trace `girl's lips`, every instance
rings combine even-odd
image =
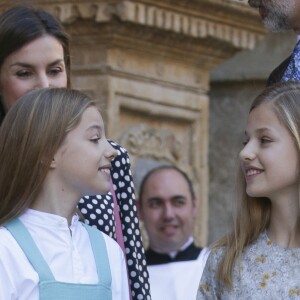
[[[102,172],[110,174],[110,169],[108,168],[99,168],[98,170]]]
[[[98,170],[98,171],[109,179],[110,179],[111,175],[110,170],[110,168],[106,167],[100,167]]]
[[[251,179],[255,177],[265,171],[262,169],[257,168],[253,167],[247,167],[244,169],[245,179],[247,180]]]
[[[251,176],[259,174],[263,172],[262,170],[256,169],[249,169],[245,172],[246,176]]]
[[[101,172],[109,173],[110,175],[111,165],[109,164],[105,164],[107,165],[103,165],[98,167],[98,171],[103,171]]]

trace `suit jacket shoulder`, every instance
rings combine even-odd
[[[280,82],[283,75],[285,71],[289,64],[291,57],[290,55],[289,57],[284,60],[280,65],[273,70],[269,76],[268,80],[267,81],[267,86],[270,86],[278,82]]]

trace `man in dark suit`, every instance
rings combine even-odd
[[[266,28],[270,30],[275,32],[284,31],[292,29],[298,35],[300,35],[300,0],[248,0],[249,5],[254,8],[258,9],[263,22]],[[268,79],[267,85],[271,85],[281,80],[291,60],[291,56],[290,56],[282,62],[275,70],[273,70]]]

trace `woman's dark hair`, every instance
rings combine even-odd
[[[67,86],[70,87],[70,60],[69,37],[63,28],[59,20],[44,10],[27,6],[18,5],[10,8],[0,15],[0,68],[8,56],[14,52],[20,49],[27,44],[42,36],[47,35],[54,36],[62,46],[64,54],[64,60],[66,68],[67,78]],[[0,124],[5,113],[1,97],[0,99]]]

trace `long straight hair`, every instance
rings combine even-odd
[[[213,247],[225,247],[225,253],[217,271],[217,276],[219,280],[223,282],[228,288],[232,288],[232,276],[234,263],[239,261],[245,248],[257,239],[260,234],[267,228],[270,222],[271,210],[271,201],[267,198],[262,198],[251,197],[246,194],[246,182],[241,167],[239,167],[237,179],[237,189],[236,208],[232,232],[214,244]],[[300,83],[294,82],[284,82],[272,86],[266,89],[255,99],[250,108],[250,112],[257,107],[264,103],[270,103],[278,119],[288,130],[293,138],[300,157]]]
[[[84,94],[75,90],[60,88],[45,89],[35,90],[21,97],[8,112],[0,128],[0,225],[19,215],[32,204],[39,192],[47,174],[54,156],[69,131],[76,127],[80,121],[83,113],[87,108],[96,105],[93,101]]]

